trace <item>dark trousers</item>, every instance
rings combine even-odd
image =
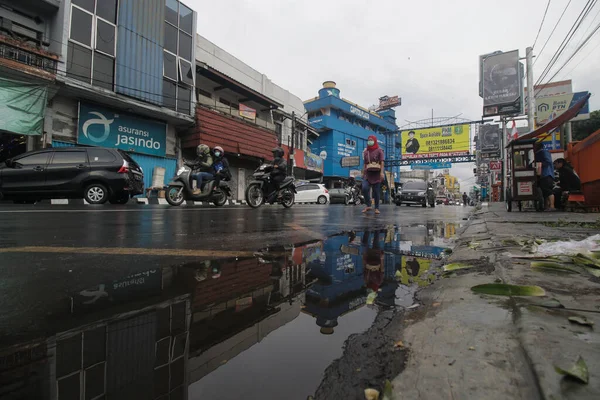
[[[370,188],[373,192],[373,197],[375,201],[375,209],[379,209],[380,199],[381,186],[381,182],[373,184],[371,184],[365,179],[362,184],[363,194],[365,201],[367,207],[371,207],[371,203]]]

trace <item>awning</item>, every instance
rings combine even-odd
[[[279,103],[239,82],[228,76],[205,64],[197,63],[197,73],[220,85],[244,96],[248,99],[264,106],[272,108],[279,108],[283,107],[283,104]]]
[[[48,94],[48,85],[35,84],[4,78],[0,78],[0,131],[24,135],[43,135],[44,118]]]
[[[580,100],[572,107],[561,115],[535,130],[526,134],[522,136],[517,139],[518,140],[530,139],[535,138],[556,128],[567,122],[577,116],[586,103],[592,94],[588,94]]]

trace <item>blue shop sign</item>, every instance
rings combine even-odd
[[[77,139],[79,144],[83,145],[98,146],[116,148],[126,151],[163,157],[166,155],[166,140],[167,124],[146,119],[123,113],[119,113],[98,106],[80,103],[79,110],[78,135]]]

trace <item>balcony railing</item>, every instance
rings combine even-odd
[[[223,114],[227,114],[245,122],[249,123],[274,131],[276,130],[275,124],[273,122],[260,118],[258,114],[254,121],[244,118],[239,115],[239,109],[232,107],[228,106],[213,99],[205,96],[197,92],[197,101],[198,103],[209,107]]]
[[[10,60],[50,74],[55,75],[57,71],[58,56],[44,50],[29,47],[5,36],[0,36],[0,59]]]

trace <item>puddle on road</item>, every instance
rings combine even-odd
[[[435,277],[430,268],[452,242],[459,225],[450,223],[425,223],[401,227],[391,226],[369,231],[343,232],[322,241],[262,249],[252,258],[212,260],[150,270],[96,285],[49,304],[38,311],[46,321],[46,335],[0,349],[0,389],[10,378],[11,390],[25,398],[56,399],[56,390],[89,398],[117,393],[139,398],[156,398],[165,394],[175,399],[199,399],[280,398],[304,400],[317,389],[327,367],[343,354],[343,344],[350,335],[367,331],[381,308],[412,306],[417,288],[430,284]]]

